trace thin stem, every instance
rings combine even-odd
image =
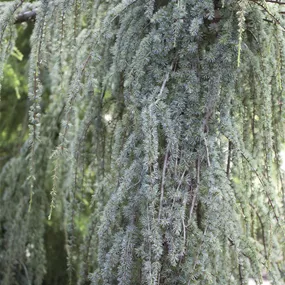
[[[197,194],[199,192],[200,178],[200,163],[201,165],[200,156],[197,160],[196,167],[196,189],[194,190],[192,202],[189,215],[189,220],[191,221],[192,216],[196,200]]]
[[[159,212],[158,216],[158,220],[160,220],[161,216],[162,206],[164,194],[165,177],[167,166],[167,164],[169,153],[168,147],[167,149],[164,160],[162,175],[161,187],[160,192],[161,192],[160,201]]]
[[[231,141],[229,141],[228,146],[228,154],[227,165],[226,174],[228,179],[229,179],[230,171],[231,164],[230,166],[231,160],[231,155],[232,145]]]

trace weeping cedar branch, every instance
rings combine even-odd
[[[15,19],[14,24],[20,24],[24,22],[36,21],[37,11],[37,10],[35,7],[34,9],[25,11],[23,11],[16,16]],[[282,2],[270,0],[266,0],[267,3],[271,3],[279,5],[285,5],[285,2]],[[216,16],[214,20],[218,21],[221,17],[219,13],[216,13]],[[250,0],[253,2],[258,5],[260,5],[259,1],[254,0]],[[279,14],[285,14],[285,11],[280,11]],[[263,5],[262,7],[264,8]],[[37,5],[37,2],[36,3]]]

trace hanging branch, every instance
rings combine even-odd
[[[285,5],[285,2],[276,1],[270,0],[266,0],[266,2],[271,3],[277,4],[280,5]]]
[[[32,10],[24,11],[18,14],[15,19],[15,24],[19,24],[25,22],[35,21],[36,19],[37,12],[36,9],[34,9]],[[280,25],[280,23],[272,13],[261,3],[257,0],[249,0],[251,1],[262,7],[274,20],[276,23]],[[271,0],[267,0],[264,2],[280,5],[285,5],[285,2]],[[215,13],[215,21],[220,20],[221,17],[219,13],[219,12],[218,8]],[[285,14],[285,11],[280,11],[279,14]]]
[[[40,4],[39,3],[39,2],[28,3],[24,3],[24,0],[21,0],[15,7],[13,11],[14,17],[14,24],[19,24],[24,22],[35,21],[37,13],[37,9]],[[0,2],[0,13],[6,9],[7,5],[9,5],[9,2]],[[21,6],[21,11],[20,11],[16,13],[16,10],[20,8]]]
[[[285,28],[281,23],[279,19],[266,7],[263,3],[258,0],[250,0],[254,3],[261,7],[272,19],[274,23],[278,25],[284,30],[285,30]],[[268,2],[279,4],[285,4],[285,2],[276,2],[272,0],[273,1],[269,0],[271,1],[265,1]],[[280,14],[285,14],[285,12],[277,12]]]
[[[37,10],[31,10],[29,11],[25,11],[17,15],[17,16],[14,23],[17,24],[23,23],[24,22],[35,21],[37,12],[35,11]]]

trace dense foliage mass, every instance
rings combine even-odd
[[[284,130],[284,29],[280,2],[257,0],[65,0],[31,2],[0,2],[0,77],[2,81],[0,162],[2,167],[0,179],[0,285],[116,284],[120,285],[229,284],[246,284],[249,276],[261,283],[263,273],[267,272],[274,285],[285,285],[284,234],[285,189],[280,157]],[[30,34],[30,48],[26,42]],[[14,94],[12,99],[6,94]]]

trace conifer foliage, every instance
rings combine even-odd
[[[240,284],[247,284],[249,276],[261,283],[263,273],[267,272],[272,284],[285,285],[284,234],[285,187],[280,158],[284,131],[284,31],[285,27],[280,2],[257,0],[60,0],[25,3],[21,0],[0,5],[0,79],[16,40],[18,23],[35,20],[30,42],[31,48],[29,59],[29,134],[19,153],[5,164],[0,175],[0,283],[4,285],[76,284],[109,285]],[[65,267],[55,267],[60,252],[66,258]],[[62,239],[61,247],[56,251],[55,241]],[[44,98],[44,91],[48,89],[48,99]],[[52,278],[53,270],[60,270]]]

